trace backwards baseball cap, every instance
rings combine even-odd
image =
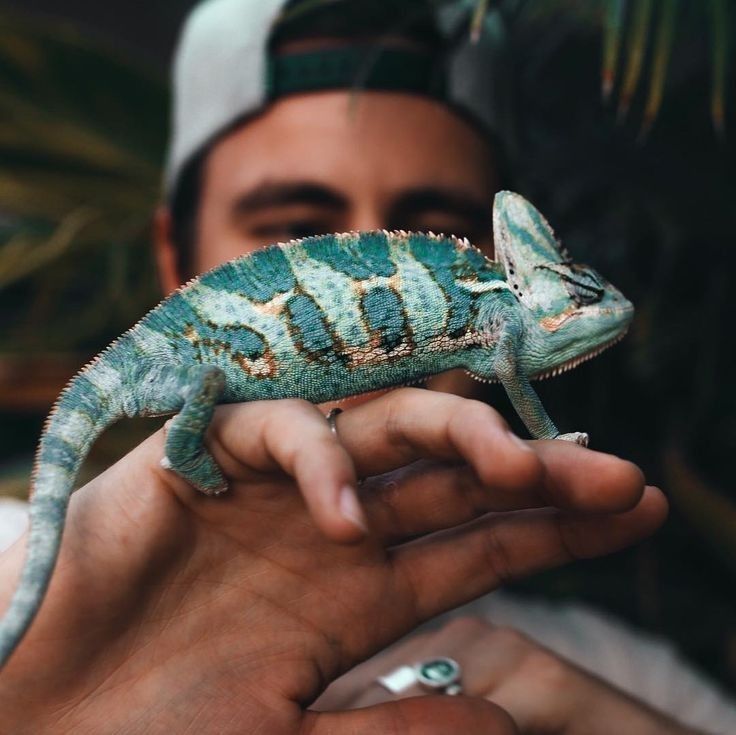
[[[491,49],[484,43],[470,44],[467,33],[438,68],[436,55],[419,49],[390,45],[349,43],[304,51],[269,54],[273,33],[286,22],[299,25],[300,8],[293,0],[207,0],[196,7],[186,21],[175,56],[173,75],[173,104],[172,127],[164,184],[166,194],[172,193],[186,164],[221,134],[239,121],[258,112],[274,100],[287,95],[332,89],[389,90],[429,96],[442,101],[491,131],[494,127],[489,78]],[[465,18],[459,7],[443,6],[443,10],[434,10],[437,30],[449,38]],[[340,4],[340,0],[323,3],[323,13]],[[373,8],[389,0],[372,0]],[[306,9],[309,0],[299,0]]]

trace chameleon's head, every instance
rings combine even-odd
[[[633,315],[633,305],[615,288],[590,267],[573,263],[556,239],[550,226],[536,208],[518,194],[505,191],[497,193],[494,203],[494,238],[497,257],[504,266],[508,283],[536,326],[530,333],[521,357],[524,370],[530,376],[541,377],[567,369],[596,354],[625,335]]]

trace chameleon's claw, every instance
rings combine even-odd
[[[587,447],[589,443],[589,435],[584,432],[570,432],[572,433],[560,434],[555,438],[559,440],[571,441],[581,446]]]
[[[229,486],[225,483],[216,487],[206,487],[195,485],[194,486],[198,491],[210,497],[216,497],[221,495],[227,491]]]
[[[218,496],[224,493],[228,490],[228,484],[223,480],[219,485],[204,485],[195,481],[192,477],[184,475],[176,470],[173,466],[171,460],[165,455],[160,461],[160,466],[164,469],[173,472],[191,485],[199,492],[210,497],[214,496]]]

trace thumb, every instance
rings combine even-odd
[[[518,731],[510,715],[496,705],[482,698],[458,696],[422,696],[392,701],[351,711],[321,713],[309,711],[305,714],[301,735],[406,735],[446,735],[450,733],[461,733],[465,735],[518,735]]]

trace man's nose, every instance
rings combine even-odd
[[[351,231],[366,231],[386,229],[387,225],[385,214],[379,206],[375,205],[365,205],[355,209],[351,214],[348,225]]]

